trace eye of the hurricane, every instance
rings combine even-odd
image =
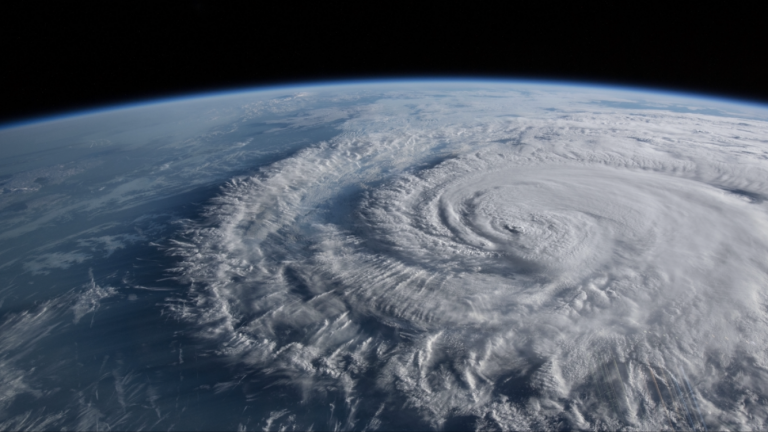
[[[546,167],[526,168],[502,166],[480,174],[453,166],[442,166],[416,177],[405,178],[376,194],[363,206],[369,228],[380,239],[415,261],[434,263],[441,261],[455,269],[482,267],[488,270],[495,268],[504,273],[539,274],[552,277],[568,272],[573,276],[584,274],[612,257],[613,243],[618,240],[626,242],[641,238],[647,243],[654,237],[653,221],[656,217],[652,191],[661,180],[651,175],[598,167]],[[460,165],[460,161],[451,161],[450,165]],[[456,265],[465,262],[467,268]],[[480,256],[485,263],[478,264]]]
[[[513,225],[505,224],[503,228],[507,230],[511,233],[517,235],[522,233],[522,227]]]

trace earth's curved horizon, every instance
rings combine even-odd
[[[282,86],[151,101],[0,125],[0,429],[7,430],[426,430],[762,430],[768,423],[768,109],[755,103],[679,93],[556,82],[420,79]]]
[[[420,85],[451,84],[461,83],[474,85],[531,86],[546,88],[571,88],[588,89],[599,92],[618,92],[671,97],[690,100],[707,101],[712,103],[746,107],[759,110],[768,109],[768,103],[758,99],[750,99],[723,93],[676,89],[672,87],[655,87],[641,84],[603,83],[596,81],[585,81],[560,79],[512,78],[482,77],[451,77],[447,78],[439,77],[414,77],[313,80],[271,84],[227,87],[189,92],[180,92],[152,97],[140,97],[111,103],[97,104],[69,110],[54,110],[39,114],[0,121],[0,130],[36,125],[46,122],[68,120],[85,116],[129,109],[143,108],[155,105],[181,103],[196,100],[259,94],[278,93],[336,88],[374,86]]]

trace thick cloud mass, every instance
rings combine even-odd
[[[608,113],[506,118],[476,107],[483,114],[470,120],[405,120],[383,109],[347,122],[340,137],[311,146],[252,175],[231,180],[198,221],[189,221],[171,252],[183,258],[177,272],[192,288],[192,301],[178,304],[176,313],[196,326],[200,336],[214,341],[233,364],[282,376],[285,384],[302,389],[306,401],[323,401],[329,394],[342,395],[346,420],[339,428],[374,428],[403,409],[412,410],[436,429],[463,418],[465,427],[515,429],[765,429],[768,415],[764,396],[768,393],[766,296],[768,253],[766,126],[764,122],[675,113]],[[275,413],[274,428],[288,413]],[[423,109],[440,110],[438,102]]]

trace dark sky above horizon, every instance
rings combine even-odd
[[[439,76],[446,77],[523,78],[582,81],[600,84],[641,86],[717,95],[768,103],[768,65],[762,59],[766,38],[760,31],[761,10],[700,7],[696,10],[663,10],[605,2],[584,6],[544,2],[514,3],[514,8],[495,10],[465,5],[460,8],[435,4],[431,8],[372,9],[369,3],[347,8],[328,4],[243,6],[209,1],[181,1],[154,3],[114,2],[76,6],[61,3],[6,7],[0,19],[0,33],[5,61],[0,122],[146,99],[245,87],[329,80]]]

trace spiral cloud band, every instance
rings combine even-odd
[[[175,271],[191,288],[190,297],[174,306],[177,316],[194,324],[200,337],[212,341],[234,366],[279,376],[282,384],[302,392],[305,404],[326,401],[338,428],[376,429],[404,409],[436,429],[462,418],[466,427],[484,429],[765,429],[768,388],[766,290],[768,284],[767,123],[699,114],[621,109],[502,117],[504,106],[469,102],[474,118],[460,118],[461,106],[444,113],[445,102],[420,102],[420,116],[404,115],[386,105],[361,111],[343,124],[340,136],[308,147],[251,175],[231,179],[197,221],[188,221],[170,251],[182,259]],[[305,429],[300,410],[274,413],[270,428],[289,421]]]

